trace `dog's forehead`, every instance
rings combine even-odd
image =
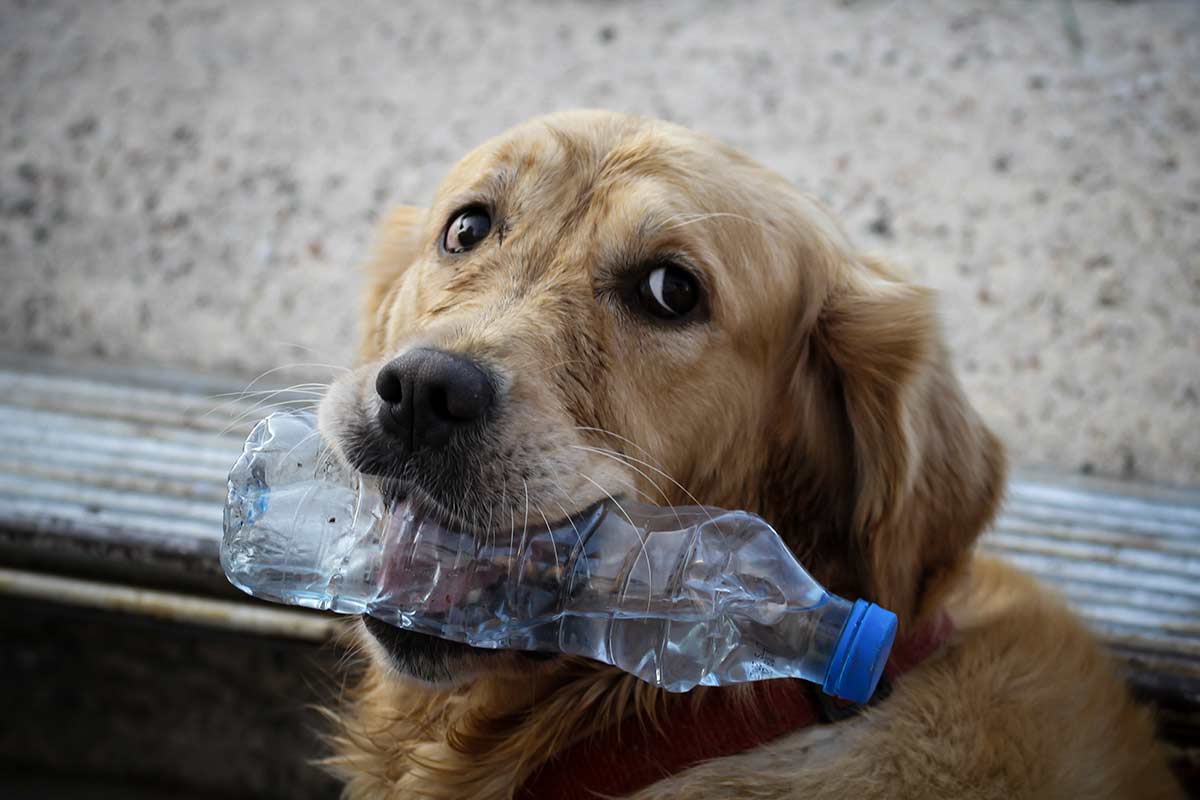
[[[683,142],[673,142],[667,132],[648,125],[581,125],[576,118],[538,120],[515,128],[479,146],[452,169],[438,195],[452,204],[475,193],[483,197],[561,206],[566,199],[582,200],[596,197],[597,192],[645,184],[682,179],[691,160]]]
[[[479,146],[452,169],[439,191],[439,202],[451,207],[477,199],[507,202],[544,212],[552,210],[577,216],[583,210],[604,211],[618,198],[625,210],[670,211],[680,214],[731,211],[743,206],[726,190],[730,171],[720,165],[749,160],[729,148],[681,128],[655,121],[595,112],[572,112],[535,119]]]
[[[494,207],[513,237],[504,241],[509,258],[529,257],[527,263],[508,262],[512,268],[526,271],[552,263],[571,263],[576,280],[584,280],[605,266],[682,253],[699,268],[714,291],[721,319],[734,324],[790,302],[797,293],[808,293],[808,265],[795,258],[796,242],[830,238],[828,229],[784,179],[729,146],[674,125],[601,112],[572,112],[534,119],[479,146],[452,169],[438,193],[433,219],[448,219],[457,209],[474,204]]]
[[[704,232],[740,227],[741,247],[761,233],[761,209],[755,205],[769,194],[751,172],[763,170],[729,147],[681,128],[656,121],[588,112],[573,112],[535,120],[508,131],[471,152],[450,171],[438,194],[436,219],[474,203],[492,206],[507,220],[539,221],[538,232],[558,235],[585,222],[588,233],[650,239],[675,232],[678,237],[704,238]]]

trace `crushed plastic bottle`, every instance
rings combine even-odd
[[[367,614],[393,625],[479,647],[561,652],[603,661],[671,691],[775,678],[801,678],[821,684],[826,693],[863,703],[873,694],[895,637],[896,616],[863,600],[852,603],[826,591],[804,570],[767,522],[750,513],[699,507],[660,507],[631,502],[605,502],[549,527],[528,522],[481,535],[451,530],[403,503],[390,510],[370,482],[337,462],[322,443],[312,413],[280,413],[257,424],[230,475],[220,562],[232,583],[253,596],[273,601],[349,614]]]

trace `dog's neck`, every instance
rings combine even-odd
[[[538,676],[492,676],[453,692],[431,692],[401,683],[372,667],[344,716],[336,718],[341,730],[332,739],[338,753],[325,764],[346,780],[349,797],[509,798],[521,786],[525,800],[595,796],[565,793],[570,786],[620,796],[698,762],[740,752],[812,724],[830,721],[842,709],[822,702],[816,688],[802,681],[772,681],[722,689],[702,687],[686,695],[672,694],[623,673],[579,659],[565,659]],[[940,614],[935,625],[924,627],[896,645],[884,676],[893,680],[935,651],[950,633],[948,618]]]
[[[578,741],[559,752],[527,779],[516,795],[517,800],[584,800],[597,796],[626,796],[699,763],[744,752],[809,726],[838,723],[857,714],[861,707],[824,696],[813,685],[798,680],[776,680],[727,688],[703,690],[686,699],[676,698],[650,726],[640,719],[626,719],[597,734]],[[949,616],[943,613],[895,646],[876,700],[886,700],[892,682],[939,650],[953,631]]]

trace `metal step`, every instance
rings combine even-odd
[[[228,396],[230,383],[158,371],[81,369],[0,356],[0,679],[0,773],[7,796],[106,796],[175,797],[335,798],[338,784],[309,762],[323,750],[318,735],[324,723],[313,707],[335,701],[346,654],[334,645],[338,626],[332,617],[256,602],[230,587],[217,565],[225,476],[254,420],[254,400],[300,406],[312,398],[298,393]]]

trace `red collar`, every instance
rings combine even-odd
[[[821,695],[814,685],[800,680],[772,680],[753,684],[743,690],[749,690],[756,713],[747,715],[745,694],[736,699],[731,691],[709,690],[699,704],[681,703],[658,726],[642,725],[630,720],[560,751],[516,793],[517,800],[594,800],[598,796],[625,796],[706,760],[727,756],[754,748],[792,731],[819,723],[836,721],[854,714],[860,707]],[[954,630],[950,618],[944,614],[894,646],[874,700],[885,698],[889,683],[919,664],[941,647]]]

